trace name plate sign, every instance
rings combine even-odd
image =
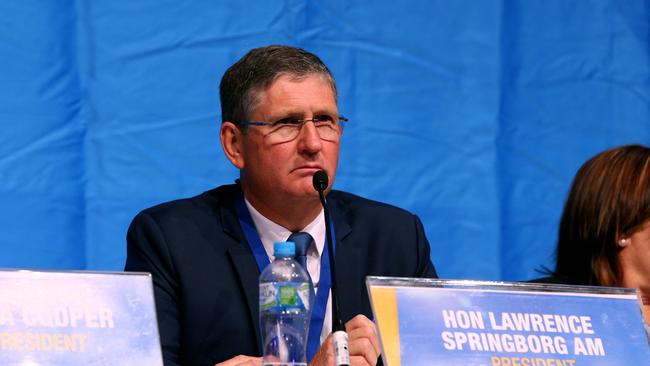
[[[650,362],[650,349],[640,307],[640,297],[634,289],[478,281],[434,280],[376,277],[367,277],[367,283],[374,315],[378,325],[383,350],[382,355],[387,366],[449,365],[478,366],[571,366],[594,365],[641,365]]]
[[[162,365],[162,361],[154,302],[151,278],[149,274],[137,273],[65,272],[44,271],[0,270],[0,365]]]

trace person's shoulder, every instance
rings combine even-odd
[[[173,200],[161,203],[145,209],[140,212],[137,216],[149,216],[158,219],[185,217],[194,217],[202,215],[210,215],[215,214],[217,210],[225,205],[231,206],[238,189],[236,185],[223,185],[192,197]]]
[[[362,197],[358,195],[343,191],[333,190],[328,194],[328,199],[336,205],[346,211],[355,212],[363,212],[364,214],[375,215],[385,215],[411,217],[412,213],[402,208],[386,203]]]

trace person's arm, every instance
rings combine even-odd
[[[415,220],[416,240],[418,258],[417,259],[417,267],[415,277],[424,278],[438,278],[435,268],[430,259],[430,245],[426,237],[423,226],[420,220],[417,216],[414,216]]]
[[[177,290],[178,286],[170,253],[164,235],[157,222],[149,214],[141,213],[134,218],[127,232],[127,256],[125,271],[148,272],[152,274],[155,301],[163,358],[165,366],[174,366],[179,365],[180,331]]]

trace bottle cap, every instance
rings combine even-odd
[[[295,254],[295,243],[293,242],[288,241],[286,242],[274,242],[274,256],[294,256]]]

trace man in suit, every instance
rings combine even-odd
[[[222,186],[192,198],[170,202],[144,210],[133,220],[127,235],[128,248],[126,270],[152,272],[163,354],[166,365],[260,365],[262,353],[258,314],[258,275],[272,256],[273,241],[285,241],[292,234],[309,234],[306,266],[322,301],[321,325],[312,318],[312,328],[317,323],[316,351],[309,365],[333,365],[329,290],[324,284],[329,275],[326,258],[324,212],[311,180],[316,171],[325,170],[331,182],[335,180],[343,118],[338,113],[336,88],[333,76],[318,57],[301,49],[283,46],[269,46],[252,50],[227,70],[222,79],[220,89],[222,111],[221,144],[228,159],[241,173],[236,185]],[[365,277],[369,275],[412,277],[436,277],[435,270],[429,258],[429,246],[419,219],[407,211],[338,191],[330,191],[331,183],[326,192],[334,229],[335,252],[341,315],[348,333],[352,365],[375,365],[381,352],[365,287]]]

